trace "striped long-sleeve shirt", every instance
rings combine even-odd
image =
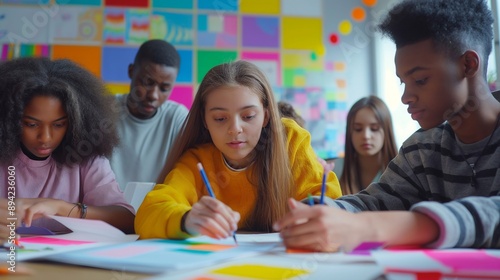
[[[373,183],[366,189],[357,194],[344,196],[336,200],[329,200],[328,204],[339,207],[351,212],[386,210],[408,210],[424,213],[437,222],[440,228],[439,239],[427,246],[437,248],[466,247],[475,247],[500,248],[500,128],[496,129],[492,136],[472,144],[464,144],[457,140],[449,124],[445,123],[433,129],[417,131],[404,142],[398,154],[390,164],[377,183]],[[471,184],[473,177],[473,171],[469,163],[475,163],[474,169],[476,173],[474,184]]]

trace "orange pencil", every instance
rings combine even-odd
[[[4,266],[0,266],[0,275],[8,275],[10,272],[8,268],[9,267]]]

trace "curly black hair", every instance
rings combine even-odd
[[[472,49],[478,52],[484,62],[484,75],[486,75],[487,63],[487,59],[492,50],[493,34],[492,25],[494,20],[492,14],[484,0],[405,0],[392,8],[379,26],[379,30],[393,40],[398,48],[425,40],[430,39],[434,42],[436,47],[446,51],[451,55],[461,55],[466,49]]]
[[[2,122],[0,129],[0,146],[3,150],[0,154],[0,163],[11,163],[20,148],[22,129],[21,121],[25,106],[36,96],[53,96],[60,100],[68,116],[69,126],[65,136],[59,146],[53,151],[52,156],[57,162],[68,165],[80,163],[85,160],[95,156],[110,156],[119,139],[116,128],[116,110],[113,106],[113,97],[107,91],[103,82],[88,71],[69,60],[52,60],[45,58],[20,58],[0,63],[0,118]]]
[[[174,46],[164,40],[156,39],[145,41],[142,45],[141,45],[135,57],[134,62],[137,65],[143,62],[151,62],[157,64],[163,65],[176,68],[178,71],[180,68],[180,56]]]

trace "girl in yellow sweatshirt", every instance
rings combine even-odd
[[[291,197],[300,200],[305,199],[308,194],[320,195],[324,170],[311,146],[309,133],[292,120],[281,118],[270,86],[264,74],[253,64],[242,60],[213,67],[206,75],[200,85],[184,126],[171,151],[157,185],[145,198],[136,215],[135,228],[141,238],[184,238],[201,234],[216,238],[230,237],[235,230],[271,232],[273,224],[288,211],[287,199]],[[331,170],[327,175],[327,197],[336,198],[341,195],[339,183],[336,175]],[[197,167],[198,162],[202,163],[217,199],[210,197]]]

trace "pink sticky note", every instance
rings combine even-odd
[[[317,107],[312,107],[314,108],[310,108],[309,113],[310,111],[310,120],[320,120],[321,118],[321,113],[319,108]]]
[[[334,69],[334,63],[332,61],[329,61],[325,62],[325,70],[329,71],[333,71]]]
[[[363,242],[355,248],[353,250],[350,254],[359,255],[370,255],[370,251],[373,250],[375,250],[380,248],[384,245],[383,244],[382,242]]]
[[[302,93],[298,93],[294,96],[295,98],[295,102],[298,104],[306,104],[307,100],[307,95]]]
[[[190,109],[194,98],[193,93],[193,86],[176,85],[173,90],[168,100],[172,100],[178,103],[182,104],[188,109]]]
[[[450,251],[424,250],[424,253],[428,256],[448,267],[452,268],[455,272],[466,271],[496,271],[500,272],[500,258],[492,256],[487,254],[481,250],[467,252],[461,251],[455,251],[457,252]]]
[[[75,245],[88,244],[93,242],[86,241],[70,240],[56,238],[42,237],[35,236],[33,237],[25,237],[21,238],[20,243],[33,243],[51,245],[58,245],[62,246]]]

